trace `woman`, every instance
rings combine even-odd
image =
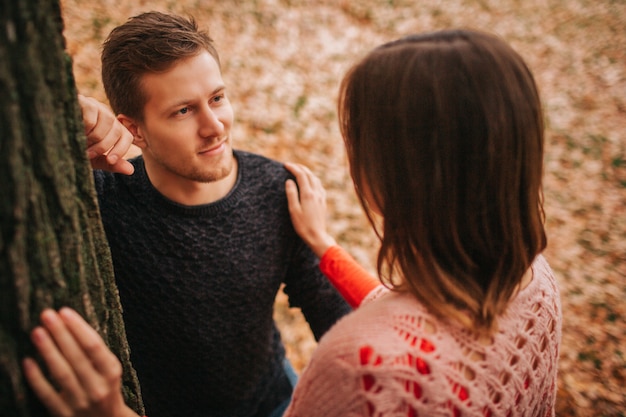
[[[293,182],[287,188],[295,229],[321,258],[321,268],[355,306],[362,299],[376,298],[337,323],[321,341],[297,386],[287,416],[433,416],[554,416],[557,364],[561,332],[561,311],[555,278],[541,253],[546,246],[541,195],[543,148],[543,127],[540,101],[533,77],[521,57],[499,38],[475,31],[443,31],[407,37],[378,47],[350,70],[341,86],[339,106],[340,122],[356,192],[382,244],[378,257],[378,274],[390,291],[380,296],[380,287],[365,295],[372,287],[325,231],[321,190],[315,178],[302,167],[289,165],[298,180],[300,201]]]

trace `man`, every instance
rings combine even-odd
[[[285,192],[287,173],[282,164],[254,154],[233,150],[231,131],[233,112],[221,74],[219,57],[208,34],[198,30],[193,20],[152,12],[137,16],[113,30],[104,44],[102,56],[103,84],[113,110],[132,138],[112,122],[104,106],[92,99],[81,98],[88,138],[88,153],[93,166],[106,169],[93,171],[102,218],[111,249],[133,364],[137,371],[147,412],[150,417],[170,416],[279,416],[289,401],[293,385],[280,336],[272,318],[273,302],[282,282],[292,306],[301,308],[317,339],[351,309],[318,270],[318,260],[296,234],[290,222]],[[126,162],[122,157],[132,142],[141,149],[143,155]]]

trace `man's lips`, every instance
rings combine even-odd
[[[202,155],[215,155],[221,153],[225,148],[227,139],[224,139],[219,142],[215,144],[210,147],[199,152],[198,153]]]

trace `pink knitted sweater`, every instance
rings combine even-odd
[[[562,322],[559,292],[551,270],[544,258],[540,255],[532,265],[533,281],[514,297],[506,313],[498,321],[500,330],[489,340],[477,340],[457,324],[440,320],[432,315],[411,295],[381,290],[382,286],[375,288],[357,310],[340,320],[321,340],[308,366],[300,377],[285,417],[338,417],[361,416],[385,417],[444,416],[554,416],[557,368]],[[322,268],[332,281],[354,262],[343,250],[334,248],[322,257]]]

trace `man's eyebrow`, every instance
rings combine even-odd
[[[212,95],[216,94],[217,93],[226,89],[226,86],[222,84],[215,88],[211,94]]]
[[[183,106],[193,101],[195,101],[191,99],[182,99],[170,105],[168,105],[167,110],[169,110],[174,109],[178,107]],[[226,89],[226,86],[222,84],[215,88],[210,94],[212,96]]]

